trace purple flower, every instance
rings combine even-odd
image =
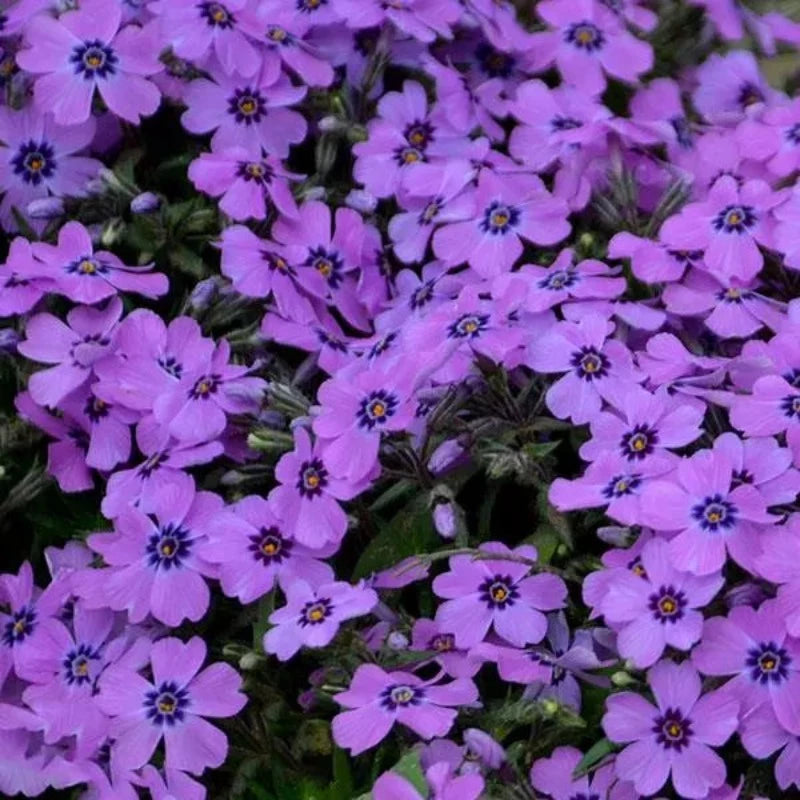
[[[569,233],[568,211],[565,202],[551,195],[537,176],[525,174],[498,174],[485,169],[479,177],[476,189],[470,191],[471,209],[466,204],[462,221],[453,222],[437,230],[433,237],[433,248],[436,256],[451,267],[466,262],[483,277],[492,277],[510,270],[523,251],[522,239],[541,245],[554,245]]]
[[[175,638],[161,639],[152,646],[150,657],[153,681],[147,680],[130,667],[122,664],[109,667],[100,678],[97,704],[111,718],[111,732],[116,741],[112,757],[118,765],[135,769],[144,765],[150,758],[159,742],[164,739],[166,752],[165,765],[167,769],[185,770],[200,775],[206,767],[217,767],[223,762],[227,752],[227,737],[203,717],[230,717],[239,712],[246,703],[246,697],[240,692],[241,678],[228,664],[215,663],[199,671],[206,657],[206,644],[197,636],[185,643]]]
[[[117,470],[110,476],[106,485],[106,493],[101,505],[102,514],[113,519],[130,505],[136,505],[146,512],[152,511],[157,498],[167,485],[185,481],[183,469],[190,466],[207,463],[223,452],[223,445],[217,441],[196,445],[175,441],[150,416],[139,422],[136,431],[137,446],[145,458],[142,462],[127,470]]]
[[[301,176],[285,170],[280,161],[272,156],[252,158],[246,149],[236,147],[219,152],[203,153],[189,165],[188,176],[198,190],[215,197],[220,197],[219,208],[234,220],[241,221],[251,218],[265,219],[269,202],[280,214],[296,219],[298,212],[288,181],[297,181]]]
[[[12,207],[23,213],[31,201],[39,198],[87,195],[87,183],[96,176],[102,165],[98,160],[75,155],[89,145],[95,133],[94,120],[88,120],[82,124],[65,127],[55,124],[52,117],[31,107],[16,112],[8,108],[0,109],[0,137],[5,145],[0,150],[0,190],[5,192],[0,209],[0,217],[6,230],[12,230],[17,226],[12,214]]]
[[[335,476],[355,482],[365,479],[373,473],[378,465],[378,452],[382,434],[406,429],[413,417],[415,405],[411,395],[414,388],[414,376],[411,369],[397,365],[390,368],[346,369],[323,383],[318,392],[321,411],[314,417],[313,430],[322,441],[324,464]]]
[[[458,647],[469,648],[483,640],[490,628],[511,644],[518,646],[541,641],[546,634],[547,620],[542,612],[563,607],[566,597],[566,588],[560,577],[544,572],[526,578],[532,566],[515,559],[523,558],[534,562],[537,555],[534,546],[524,545],[511,550],[501,542],[489,542],[479,548],[490,558],[474,559],[469,556],[455,556],[449,560],[450,571],[436,577],[433,583],[434,594],[447,599],[437,610],[436,621],[444,632],[453,633]]]
[[[554,749],[550,757],[536,760],[530,769],[530,781],[535,789],[546,794],[554,800],[578,800],[578,798],[614,798],[614,800],[622,800],[617,793],[609,794],[616,780],[614,764],[606,764],[600,767],[589,776],[584,776],[576,780],[572,777],[583,755],[577,748],[561,746]]]
[[[721,574],[715,573],[700,577],[676,570],[670,562],[669,544],[661,539],[653,539],[646,544],[640,554],[643,574],[637,575],[626,569],[617,569],[607,585],[607,595],[602,598],[599,609],[606,620],[617,632],[617,647],[622,658],[631,659],[638,668],[648,668],[657,661],[667,645],[687,652],[700,638],[703,627],[703,615],[697,609],[707,605],[722,587],[723,581]]]
[[[742,395],[734,397],[730,410],[730,421],[734,427],[750,436],[768,436],[785,432],[788,444],[793,448],[800,444],[800,388],[779,375],[773,374],[758,378],[754,384],[750,395]]]
[[[263,645],[266,652],[277,655],[279,660],[286,661],[296,654],[301,647],[325,647],[332,641],[342,622],[369,613],[379,600],[374,590],[341,582],[329,582],[314,588],[301,579],[286,585],[286,605],[270,614],[269,621],[274,626],[264,636]]]
[[[652,394],[636,385],[616,400],[619,405],[619,411],[601,412],[590,421],[591,439],[580,447],[580,456],[586,460],[591,461],[609,452],[615,452],[634,470],[644,462],[655,457],[665,460],[673,458],[669,450],[682,447],[697,439],[702,433],[701,426],[705,410],[704,404],[688,402],[688,398],[674,397],[662,390]]]
[[[206,541],[199,544],[198,553],[205,560],[218,566],[220,582],[225,595],[238,598],[242,604],[250,603],[272,590],[277,581],[286,592],[295,584],[301,582],[315,586],[332,583],[334,575],[330,567],[318,559],[331,553],[332,547],[312,550],[296,541],[285,529],[284,524],[267,501],[254,494],[240,500],[230,508],[231,513],[220,513],[213,516],[206,528]]]
[[[660,240],[669,247],[678,250],[700,251],[704,252],[704,268],[725,280],[737,279],[746,284],[758,274],[763,265],[763,256],[758,246],[772,247],[771,211],[782,199],[781,195],[773,192],[765,182],[758,180],[746,181],[740,189],[735,180],[728,176],[723,176],[714,183],[705,200],[685,206],[678,214],[671,217],[661,227]]]
[[[738,606],[730,611],[727,617],[716,617],[706,620],[700,644],[692,652],[692,663],[704,675],[732,676],[723,688],[740,702],[743,719],[747,718],[752,711],[765,704],[770,705],[783,726],[794,734],[800,734],[800,707],[796,699],[800,682],[800,642],[787,636],[785,623],[779,602],[767,601],[757,609],[746,606]]]
[[[800,788],[800,737],[794,735],[782,727],[770,705],[765,703],[741,720],[740,735],[744,747],[749,754],[758,759],[767,759],[778,750],[782,750],[774,764],[775,778],[780,788],[785,791],[794,785]]]
[[[768,512],[765,499],[752,485],[734,483],[732,462],[723,452],[703,450],[679,462],[673,481],[661,480],[653,481],[646,487],[642,500],[642,519],[644,524],[659,530],[680,532],[669,542],[671,561],[676,568],[700,575],[708,575],[722,568],[726,559],[726,551],[734,561],[747,569],[752,569],[760,552],[760,540],[763,527],[779,520]]]
[[[306,88],[293,86],[285,75],[266,77],[259,74],[246,78],[229,76],[213,68],[209,73],[213,80],[200,79],[192,81],[185,91],[184,100],[188,107],[180,119],[183,125],[190,133],[201,134],[214,132],[211,142],[213,151],[220,152],[230,148],[241,148],[247,152],[250,159],[260,159],[263,150],[280,158],[288,156],[290,145],[298,143],[306,137],[307,125],[302,115],[284,108],[300,101],[305,96]]]
[[[424,739],[446,735],[451,728],[458,712],[450,707],[474,703],[478,697],[477,688],[471,680],[463,678],[444,684],[434,685],[424,682],[413,673],[398,671],[387,673],[375,664],[365,664],[358,668],[348,689],[333,696],[337,703],[347,710],[339,713],[333,720],[332,727],[334,740],[338,746],[349,750],[352,755],[357,755],[376,745],[386,737],[396,722],[408,727]]]
[[[800,637],[800,563],[797,559],[800,554],[800,518],[796,513],[789,517],[787,524],[776,529],[769,537],[769,545],[756,560],[757,574],[780,586],[778,593],[778,608],[788,632],[791,636]]]
[[[778,331],[782,326],[785,316],[779,304],[749,287],[753,284],[743,284],[735,279],[720,282],[715,277],[694,268],[681,282],[666,287],[663,294],[664,305],[671,313],[683,316],[702,316],[704,324],[720,338],[745,338],[751,336],[765,326]]]
[[[546,0],[537,6],[537,14],[556,30],[532,35],[531,69],[540,72],[555,63],[565,83],[573,85],[588,95],[601,93],[606,87],[605,73],[629,83],[636,83],[641,74],[650,70],[653,64],[653,50],[648,44],[633,37],[620,23],[617,17],[602,4],[587,0]]]
[[[643,378],[633,368],[631,354],[620,341],[608,339],[612,325],[600,315],[587,315],[579,323],[565,322],[558,323],[547,333],[537,339],[529,349],[526,363],[537,372],[552,373],[566,373],[549,388],[546,394],[547,407],[559,418],[571,418],[574,423],[582,424],[594,418],[601,409],[604,398],[621,397]]]
[[[452,766],[446,762],[439,762],[426,769],[425,777],[433,793],[426,795],[432,800],[479,800],[483,792],[484,786],[483,778],[477,773],[462,775],[454,774]],[[404,778],[393,772],[384,772],[372,787],[372,797],[376,800],[424,800],[423,796]]]
[[[66,12],[56,19],[44,13],[34,17],[26,29],[26,39],[30,47],[17,54],[17,62],[24,70],[41,75],[34,84],[34,99],[40,110],[54,113],[56,123],[64,125],[83,123],[90,118],[92,100],[96,89],[111,111],[128,122],[139,123],[140,117],[153,114],[159,106],[160,92],[146,77],[161,71],[162,67],[158,60],[158,44],[152,30],[129,25],[120,29],[122,9],[120,5],[99,0],[89,0],[78,9]]]
[[[91,238],[85,227],[78,222],[68,222],[59,231],[57,246],[44,243],[35,243],[32,247],[33,254],[40,263],[40,274],[51,283],[53,291],[64,295],[75,302],[95,304],[116,294],[118,290],[129,291],[152,298],[165,294],[168,289],[168,279],[161,273],[148,273],[153,264],[134,267],[124,265],[116,255],[106,251],[94,251]]]
[[[187,0],[168,0],[150,4],[149,9],[157,13],[163,38],[168,41],[175,55],[181,58],[201,63],[210,62],[212,53],[227,74],[253,75],[261,66],[261,59],[255,46],[244,33],[242,15],[247,5],[247,0],[227,0],[223,2]]]
[[[163,774],[153,766],[148,764],[141,771],[141,783],[151,793],[153,800],[173,800],[173,798],[182,798],[182,800],[205,800],[207,794],[204,786],[191,778],[185,773],[174,769],[165,769]]]
[[[433,620],[423,618],[419,618],[414,623],[412,631],[411,648],[420,651],[433,651],[437,654],[434,658],[435,662],[451,677],[472,677],[478,672],[482,663],[481,659],[474,657],[472,652],[457,647],[453,633],[445,632],[440,624]]]
[[[33,259],[30,242],[22,237],[16,237],[11,242],[7,259],[0,272],[0,317],[22,314],[30,311],[45,294],[48,282],[40,277],[39,266]]]
[[[198,551],[209,522],[224,507],[220,497],[210,492],[195,492],[193,480],[187,474],[183,481],[164,485],[154,501],[151,515],[131,505],[116,517],[113,533],[92,534],[87,540],[90,547],[102,555],[108,567],[101,570],[88,570],[83,573],[78,592],[92,609],[105,607],[127,611],[132,622],[142,622],[149,614],[165,624],[175,628],[185,619],[197,621],[207,612],[209,601],[209,590],[204,577],[216,575],[213,567],[201,558]]]
[[[630,260],[633,273],[638,279],[646,283],[667,283],[679,280],[688,266],[696,265],[704,255],[702,251],[673,250],[661,243],[635,236],[628,232],[623,231],[614,235],[608,244],[608,257],[615,259],[626,258]]]
[[[56,366],[36,372],[29,380],[28,389],[33,400],[40,405],[53,407],[59,404],[65,396],[84,384],[90,377],[93,364],[108,354],[113,346],[114,333],[122,311],[122,304],[118,297],[112,297],[103,308],[80,306],[72,309],[68,314],[66,324],[49,313],[38,314],[29,320],[26,327],[26,339],[19,343],[18,351],[32,360]]]
[[[44,722],[43,734],[45,743],[52,744],[66,736],[77,736],[78,752],[91,753],[106,736],[107,719],[94,702],[93,693],[99,675],[113,657],[122,654],[124,640],[109,643],[115,616],[109,609],[87,610],[80,602],[75,606],[70,628],[60,623],[52,626],[49,637],[39,639],[30,645],[31,658],[35,660],[41,671],[35,682],[24,690],[23,700]]]
[[[213,341],[204,337],[198,323],[189,316],[177,316],[167,326],[158,315],[148,309],[138,308],[131,312],[120,324],[116,333],[114,354],[96,364],[95,372],[99,379],[92,389],[105,401],[143,412],[152,410],[156,399],[176,388],[184,375],[210,369],[214,350]]]
[[[298,271],[297,275],[305,275],[309,270],[300,268],[309,268],[317,273],[324,281],[325,295],[335,304],[349,322],[362,330],[369,329],[369,322],[358,296],[356,274],[362,265],[368,243],[367,230],[360,215],[350,208],[338,208],[334,216],[327,205],[318,201],[309,201],[301,205],[297,219],[278,218],[272,230],[272,235],[276,241],[286,246],[287,259],[290,265]],[[306,287],[317,293],[319,281],[315,280]]]
[[[340,542],[347,528],[347,518],[338,501],[350,499],[362,491],[363,484],[355,484],[339,479],[332,475],[323,463],[321,447],[318,442],[312,446],[311,439],[307,431],[298,425],[294,432],[294,450],[282,456],[275,468],[275,475],[280,484],[270,492],[269,499],[273,507],[280,509],[288,534],[304,546],[316,549]]]
[[[602,720],[602,726],[608,738],[617,743],[629,743],[617,757],[615,767],[618,776],[633,783],[637,792],[650,796],[660,790],[670,777],[677,794],[687,798],[704,798],[709,790],[721,786],[725,779],[725,763],[711,748],[722,745],[738,726],[738,702],[725,693],[717,691],[701,695],[701,680],[689,663],[676,664],[662,660],[648,672],[648,680],[656,701],[656,707],[639,695],[629,692],[611,695],[607,701],[607,710]]]
[[[463,13],[461,6],[454,0],[398,0],[388,3],[383,0],[337,0],[336,6],[340,15],[352,29],[367,28],[379,25],[385,21],[389,21],[403,33],[425,43],[431,43],[439,36],[448,39],[452,38],[451,25],[455,24]]]
[[[204,442],[221,435],[227,423],[227,414],[242,414],[255,413],[259,408],[261,396],[267,384],[260,378],[251,376],[249,367],[230,364],[230,346],[226,340],[220,340],[209,362],[193,370],[181,374],[178,381],[169,389],[157,397],[153,405],[154,417],[179,441],[195,443]]]

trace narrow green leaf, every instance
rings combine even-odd
[[[578,763],[573,772],[573,779],[577,779],[588,773],[604,759],[615,752],[616,748],[614,744],[605,737],[597,742],[589,749]]]

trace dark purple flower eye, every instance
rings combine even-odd
[[[218,391],[221,380],[221,375],[215,374],[209,374],[198,379],[189,391],[189,396],[193,399],[199,399],[204,400],[208,399]]]
[[[280,26],[272,25],[268,27],[264,37],[271,43],[283,46],[288,46],[292,44],[294,39],[290,33]]]
[[[643,564],[640,556],[637,556],[627,564],[627,568],[638,577],[643,579],[647,579],[647,572]]]
[[[14,173],[20,176],[25,183],[37,186],[45,179],[53,177],[57,165],[53,147],[46,141],[36,141],[32,139],[21,145],[11,162],[14,169]]]
[[[489,233],[493,235],[504,235],[518,225],[520,218],[520,212],[516,207],[506,204],[501,201],[494,201],[485,209],[483,217],[479,225],[480,229],[485,233]]]
[[[455,640],[453,634],[442,633],[444,634],[438,634],[431,638],[428,644],[428,649],[438,652],[449,652],[455,649]]]
[[[189,698],[188,691],[184,688],[179,688],[174,681],[165,681],[158,688],[147,693],[144,704],[147,718],[155,725],[160,726],[164,725],[172,726],[177,722],[182,722],[185,716],[184,712],[189,704]]]
[[[800,144],[800,122],[794,124],[785,130],[785,138],[793,144],[796,145]]]
[[[327,4],[328,0],[297,0],[296,7],[299,12],[310,13],[317,10]]]
[[[573,353],[571,359],[571,364],[575,369],[578,376],[588,381],[596,380],[607,376],[610,367],[610,363],[607,357],[592,346],[584,346],[580,350]]]
[[[620,448],[623,456],[630,460],[641,460],[653,453],[655,445],[659,442],[659,438],[657,430],[645,424],[640,424],[624,434],[620,443]]]
[[[75,648],[70,650],[63,660],[64,674],[64,679],[68,685],[84,685],[88,684],[93,680],[92,671],[92,661],[98,661],[100,657],[100,653],[88,645],[82,644]]]
[[[111,47],[97,39],[75,46],[69,60],[74,66],[75,74],[82,74],[85,79],[89,80],[95,77],[105,79],[110,75],[115,74],[118,58]]]
[[[399,401],[395,395],[385,390],[374,390],[362,400],[357,413],[358,423],[360,427],[371,430],[377,426],[384,425],[387,421],[396,411]]]
[[[601,49],[605,43],[605,35],[597,26],[590,22],[586,21],[578,23],[572,24],[565,33],[565,40],[577,48],[589,52],[594,52]]]
[[[24,641],[29,635],[33,633],[37,626],[37,615],[34,607],[23,606],[11,614],[11,618],[5,625],[2,637],[2,641],[6,646],[11,647]]]
[[[729,205],[720,211],[712,222],[712,226],[719,232],[743,234],[755,225],[758,219],[754,209],[750,206],[744,205]]]
[[[240,124],[249,125],[260,122],[266,114],[266,103],[260,92],[249,87],[235,90],[233,95],[228,100],[228,113],[234,116],[235,121]]]
[[[738,512],[735,505],[718,494],[706,498],[700,503],[694,506],[691,513],[693,518],[698,522],[703,530],[715,532],[721,529],[728,530],[734,526],[737,520]]]
[[[750,672],[750,676],[753,681],[763,685],[771,683],[780,683],[788,677],[788,667],[793,661],[786,649],[771,641],[761,643],[757,646],[750,649],[747,654],[746,665]]]
[[[579,119],[559,115],[553,118],[550,123],[551,127],[554,132],[572,130],[582,127],[583,123]]]
[[[322,464],[321,460],[316,459],[302,463],[300,471],[299,478],[296,486],[302,497],[312,497],[320,495],[323,489],[328,483],[328,472]]]
[[[215,2],[201,2],[198,6],[202,18],[206,20],[209,26],[224,29],[228,29],[232,28],[236,21],[234,17],[231,13],[223,4]]]
[[[148,563],[153,569],[167,571],[171,569],[181,567],[184,560],[190,555],[192,547],[188,531],[172,523],[168,523],[156,533],[152,534],[149,538],[146,550]]]
[[[730,287],[717,293],[717,299],[724,303],[740,305],[744,299],[748,299],[752,296],[752,292],[735,287]]]
[[[688,745],[693,734],[692,725],[690,719],[684,717],[680,710],[669,708],[663,714],[656,718],[652,731],[656,734],[657,742],[667,750],[673,749],[679,752]]]
[[[789,395],[782,399],[781,404],[781,408],[787,417],[798,419],[800,419],[800,395]]]
[[[328,598],[320,598],[314,601],[311,601],[305,604],[301,611],[298,622],[301,627],[306,627],[310,625],[317,625],[321,624],[331,615],[333,608],[332,601]]]
[[[420,213],[418,217],[418,223],[423,226],[430,225],[441,210],[443,206],[443,202],[441,198],[435,198],[430,201]]]
[[[671,623],[675,625],[684,615],[684,609],[688,603],[684,593],[671,586],[661,586],[658,591],[650,596],[648,600],[648,606],[655,619],[663,624]]]
[[[537,283],[539,288],[555,291],[559,291],[565,288],[571,287],[580,281],[580,277],[574,270],[558,270],[551,273]]]
[[[688,149],[693,146],[693,138],[690,125],[685,116],[674,116],[669,121],[675,133],[678,144],[683,148]]]
[[[335,289],[339,287],[344,279],[344,263],[342,258],[336,250],[329,250],[322,246],[309,248],[308,255],[304,264],[314,269],[327,281],[331,288]]]
[[[603,490],[603,495],[608,499],[613,499],[636,493],[635,490],[641,485],[641,476],[637,474],[631,474],[629,475],[617,475],[610,480]]]
[[[482,314],[465,314],[460,317],[448,327],[448,336],[451,338],[476,338],[488,328],[489,316]]]
[[[745,82],[740,88],[738,96],[738,104],[744,109],[754,104],[764,102],[765,98],[761,88],[750,82]]]
[[[382,690],[380,697],[381,705],[389,710],[393,711],[400,707],[414,706],[419,705],[425,695],[423,688],[402,684],[400,685],[391,685]]]
[[[427,147],[433,139],[434,127],[427,121],[421,122],[417,120],[406,127],[404,135],[410,146],[420,151],[424,152]]]
[[[237,168],[237,175],[246,181],[258,183],[265,186],[271,183],[274,176],[274,169],[264,162],[254,161],[243,161],[238,163]]]
[[[518,589],[510,576],[495,575],[493,578],[488,578],[479,586],[480,598],[490,608],[497,608],[502,610],[507,606],[513,605],[519,596]]]
[[[475,55],[481,70],[491,78],[508,78],[512,73],[517,60],[510,54],[501,51],[484,42],[478,45],[475,52]]]
[[[101,399],[91,395],[87,400],[86,404],[83,411],[92,423],[97,423],[99,420],[108,416],[111,406]]]
[[[280,531],[274,526],[267,529],[263,529],[256,535],[250,537],[250,544],[247,549],[253,554],[253,558],[266,566],[274,563],[279,564],[290,556],[293,545],[292,541],[284,538]]]

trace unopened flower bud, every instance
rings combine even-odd
[[[264,660],[258,653],[252,652],[248,652],[239,659],[239,668],[244,671],[248,671],[256,669],[260,663]]]
[[[350,207],[362,213],[372,213],[375,209],[377,205],[377,198],[371,193],[365,190],[354,189],[349,192],[345,199],[345,204]]]
[[[347,121],[333,115],[328,115],[320,119],[317,125],[320,132],[329,133],[347,130]]]
[[[556,700],[552,699],[546,699],[541,701],[541,705],[543,712],[545,716],[550,717],[555,716],[559,709],[559,704]]]
[[[632,542],[633,537],[630,528],[618,526],[605,526],[597,529],[597,535],[600,540],[615,547],[627,548]]]
[[[151,213],[159,209],[161,204],[160,198],[152,192],[147,191],[137,195],[130,201],[130,209],[133,214],[140,214]]]
[[[430,458],[427,465],[429,470],[435,475],[438,475],[457,464],[463,456],[465,452],[463,445],[455,439],[451,439],[445,441],[436,448]]]
[[[34,200],[29,203],[26,208],[28,216],[32,219],[45,220],[56,218],[64,214],[64,203],[62,199],[57,197],[47,197]]]
[[[624,671],[617,671],[611,675],[611,681],[613,685],[621,688],[630,686],[637,683],[636,679],[628,673]]]
[[[13,328],[4,328],[0,330],[0,354],[7,354],[11,355],[15,353],[17,344],[21,340],[19,335]]]
[[[196,311],[203,311],[212,303],[216,296],[218,289],[216,283],[212,277],[199,282],[192,291],[189,300],[192,309]]]
[[[310,711],[316,704],[317,700],[315,692],[311,690],[306,690],[298,695],[297,701],[302,710],[306,712]]]
[[[388,647],[393,650],[403,650],[407,648],[409,644],[408,638],[402,633],[398,631],[394,631],[388,635],[387,642],[386,641]]]
[[[748,606],[757,607],[766,597],[764,591],[756,583],[750,582],[746,582],[733,587],[726,593],[724,598],[728,608],[732,609],[737,606]]]

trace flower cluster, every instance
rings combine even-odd
[[[800,791],[800,413],[800,100],[769,84],[751,51],[712,52],[714,42],[750,37],[765,56],[800,44],[800,26],[775,11],[761,16],[731,0],[672,2],[540,0],[535,5],[494,0],[79,0],[74,9],[44,0],[18,0],[0,14],[5,102],[0,108],[0,224],[11,239],[0,274],[0,355],[13,354],[16,414],[47,437],[47,468],[63,495],[92,497],[92,523],[62,547],[44,549],[50,580],[37,589],[31,560],[0,576],[0,789],[9,795],[84,785],[93,798],[202,798],[214,795],[206,771],[227,761],[229,733],[256,757],[237,772],[238,786],[269,756],[301,757],[311,745],[274,746],[275,730],[286,731],[285,662],[297,658],[304,731],[322,722],[327,755],[335,744],[333,780],[318,796],[352,798],[361,786],[377,800],[479,798],[496,788],[564,800],[634,800],[667,791],[695,800],[750,798],[769,772],[782,792]],[[409,752],[371,786],[357,756],[380,745]],[[679,64],[664,43],[678,32],[692,41],[693,63]],[[238,716],[249,697],[256,723],[219,729],[205,719]],[[767,769],[749,766],[780,753]]]

